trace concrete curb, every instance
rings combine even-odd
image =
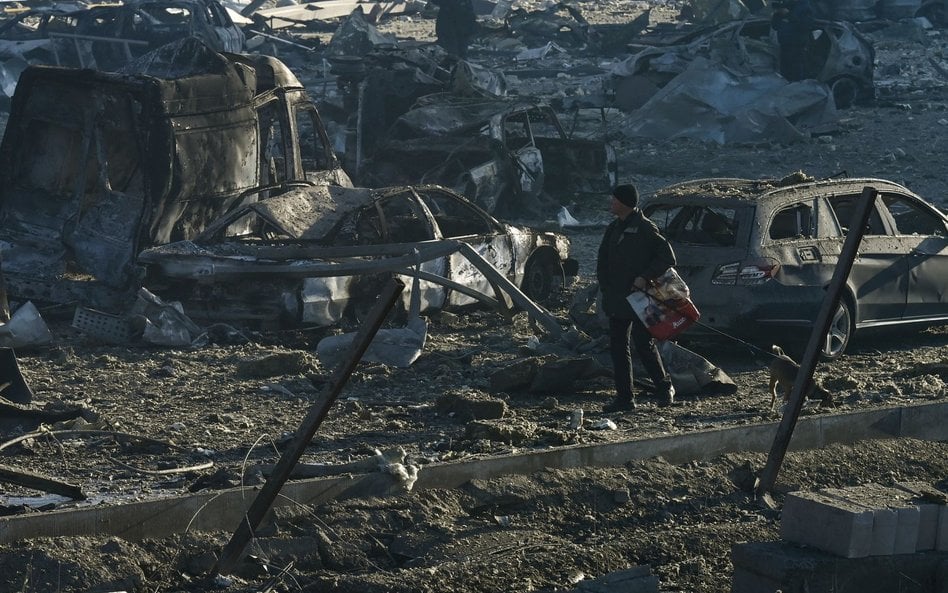
[[[613,467],[627,462],[660,456],[672,463],[711,459],[722,454],[737,452],[767,452],[771,448],[778,423],[765,423],[613,443],[565,447],[470,461],[426,465],[420,471],[413,489],[455,488],[474,478],[484,479],[511,474],[529,474],[548,468]],[[0,544],[38,537],[112,535],[133,541],[192,531],[233,531],[256,495],[257,488],[247,487],[135,503],[93,507],[0,518]],[[834,415],[822,415],[799,419],[791,441],[791,451],[819,448],[835,443],[850,444],[861,440],[906,437],[928,440],[948,440],[948,403],[932,403]],[[314,505],[338,499],[393,495],[403,492],[400,483],[390,474],[373,473],[360,475],[292,481],[286,484],[275,506]]]

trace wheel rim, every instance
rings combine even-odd
[[[535,301],[541,301],[549,297],[552,291],[552,273],[549,265],[543,262],[535,261],[531,261],[527,268],[523,284],[524,291],[529,297]]]
[[[826,336],[823,349],[824,357],[832,359],[838,357],[843,353],[850,338],[851,330],[851,318],[848,307],[840,302],[832,319],[829,330]]]
[[[857,83],[848,77],[843,77],[833,82],[831,88],[836,106],[838,109],[846,109],[852,106],[856,99],[858,92]]]

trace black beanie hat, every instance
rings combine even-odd
[[[631,208],[636,208],[638,204],[638,192],[635,186],[631,184],[624,184],[616,186],[611,193],[619,202]]]

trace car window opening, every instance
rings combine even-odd
[[[769,237],[774,240],[804,238],[808,238],[812,236],[812,215],[810,206],[799,204],[781,210],[775,216],[770,226]]]
[[[734,246],[736,242],[736,210],[732,208],[693,206],[676,207],[665,205],[658,205],[647,210],[646,214],[669,240],[696,245],[719,246]]]
[[[893,194],[884,194],[883,200],[895,224],[895,233],[901,235],[946,236],[946,229],[943,221],[933,213],[923,209],[917,204],[905,197]]]
[[[840,231],[843,236],[847,235],[856,203],[860,196],[848,195],[836,196],[830,198],[830,204],[836,216]],[[864,235],[887,235],[884,223],[878,209],[874,206],[872,210]]]

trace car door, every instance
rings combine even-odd
[[[865,232],[849,275],[849,284],[856,298],[856,320],[858,324],[872,324],[901,319],[905,307],[906,293],[907,258],[895,246],[888,222],[888,216],[883,217],[884,206],[877,197],[870,216]],[[846,236],[860,193],[841,193],[828,198],[836,219],[841,239]]]
[[[346,215],[338,224],[330,239],[335,246],[412,244],[434,239],[434,228],[410,188],[382,196],[373,202]],[[359,317],[367,312],[391,275],[387,272],[350,276],[305,278],[301,286],[302,320],[307,323],[332,324],[350,310]],[[422,279],[419,283],[420,311],[443,308],[447,289],[435,282]],[[448,258],[443,256],[424,261],[420,259],[416,267],[425,273],[445,277],[449,267]],[[404,309],[408,311],[413,288],[413,278],[406,275],[398,275],[406,287],[402,292],[400,301]]]
[[[491,217],[459,196],[437,188],[418,188],[418,194],[432,215],[438,227],[436,231],[439,238],[460,240],[468,244],[502,274],[511,280],[515,265],[511,239]],[[496,296],[486,277],[461,252],[450,255],[447,278],[492,297]],[[455,306],[471,304],[477,300],[458,291],[451,291],[448,296],[448,303]]]
[[[535,143],[527,111],[522,111],[506,116],[503,121],[503,143],[511,156],[515,168],[516,188],[517,192],[524,196],[531,197],[538,195],[543,188],[544,174],[543,160],[540,150]]]
[[[378,235],[377,244],[418,243],[436,238],[436,230],[410,188],[382,197],[365,210],[359,224],[371,226],[377,229]],[[422,279],[419,283],[420,311],[444,307],[447,291],[441,284]],[[441,256],[430,260],[418,262],[417,268],[421,271],[440,276],[446,276],[451,267],[447,257]],[[362,294],[367,283],[380,289],[383,277],[359,279],[351,295]],[[401,275],[401,280],[405,282],[406,288],[402,294],[401,299],[407,310],[409,304],[413,282],[411,277]]]
[[[543,161],[544,190],[552,195],[559,196],[569,195],[572,200],[577,194],[600,196],[609,192],[618,182],[618,166],[614,147],[600,140],[571,137],[567,135],[554,111],[546,106],[529,111],[531,128],[536,146],[540,149]]]
[[[948,318],[948,228],[945,217],[930,206],[911,196],[887,192],[882,195],[882,200],[891,219],[894,233],[893,245],[905,263],[906,275],[904,280],[906,293],[906,299],[903,317],[913,319]]]

